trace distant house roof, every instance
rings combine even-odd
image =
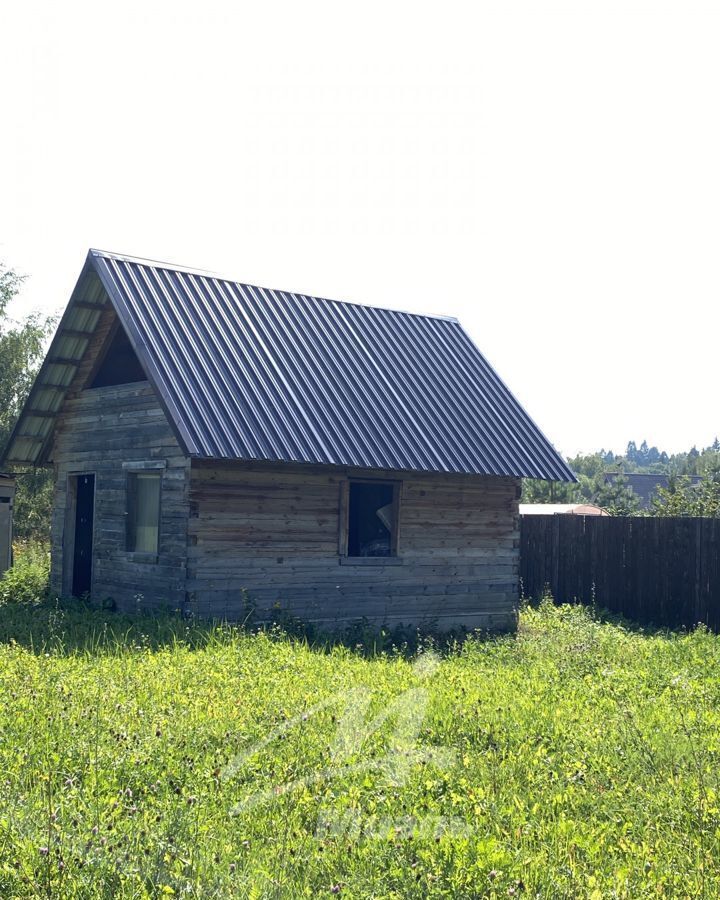
[[[456,319],[409,313],[261,288],[166,264],[91,250],[45,361],[2,459],[8,463],[41,464],[47,459],[55,419],[103,309],[113,307],[188,456],[198,458],[312,463],[399,470],[523,476],[562,481],[575,481],[573,473],[505,386]]]
[[[648,510],[659,489],[668,489],[670,482],[670,476],[662,473],[634,473],[622,475],[622,473],[606,473],[605,482],[612,485],[619,477],[625,477],[628,485],[637,496],[640,508]],[[690,476],[690,484],[699,484],[702,480],[699,476]]]
[[[604,508],[590,504],[546,504],[539,503],[535,504],[520,504],[519,509],[520,515],[586,515],[609,516],[610,514]]]

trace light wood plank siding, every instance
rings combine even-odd
[[[94,551],[93,555],[92,594],[95,600],[113,599],[120,609],[127,610],[142,606],[182,608],[185,597],[187,541],[189,466],[153,390],[147,382],[86,390],[82,390],[116,317],[109,309],[104,315],[63,407],[56,432],[51,456],[55,469],[55,492],[52,528],[52,553],[51,586],[57,593],[66,593],[70,582],[68,570],[64,572],[63,545],[73,537],[64,533],[73,526],[68,513],[68,479],[72,474],[95,473]],[[163,463],[158,561],[141,560],[139,556],[125,551],[126,509],[126,473],[122,463],[150,460]]]
[[[344,491],[349,471],[316,467],[269,467],[235,464],[193,463],[191,471],[187,593],[190,607],[200,615],[240,618],[247,614],[243,592],[262,618],[276,615],[278,608],[306,620],[332,625],[366,617],[378,623],[425,623],[447,628],[456,624],[505,630],[514,627],[518,595],[519,536],[517,510],[520,483],[517,479],[480,476],[441,476],[351,471],[351,475],[401,480],[399,558],[356,562],[338,555]]]

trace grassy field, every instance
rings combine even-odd
[[[77,607],[5,603],[0,612],[0,896],[107,897],[522,897],[719,897],[720,639],[701,631],[690,635],[650,635],[599,622],[585,609],[547,606],[523,612],[518,636],[485,641],[476,639],[442,653],[370,655],[355,646],[311,646],[277,631],[258,635],[189,625],[174,619],[128,619]]]

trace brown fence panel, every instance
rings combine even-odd
[[[592,602],[642,624],[670,627],[692,627],[701,622],[720,632],[720,520],[695,518],[620,517],[537,515],[521,517],[521,548],[520,571],[524,596],[538,598],[548,589],[557,602]]]

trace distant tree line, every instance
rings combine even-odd
[[[720,517],[720,442],[717,437],[711,445],[700,450],[694,446],[688,451],[671,455],[644,441],[639,446],[630,440],[624,455],[602,450],[593,454],[568,457],[568,463],[578,477],[578,484],[571,484],[525,479],[523,483],[522,503],[590,503],[604,508],[613,515],[702,516]],[[668,488],[658,488],[648,510],[641,510],[638,496],[630,488],[626,475],[636,473],[659,474],[668,475]]]

